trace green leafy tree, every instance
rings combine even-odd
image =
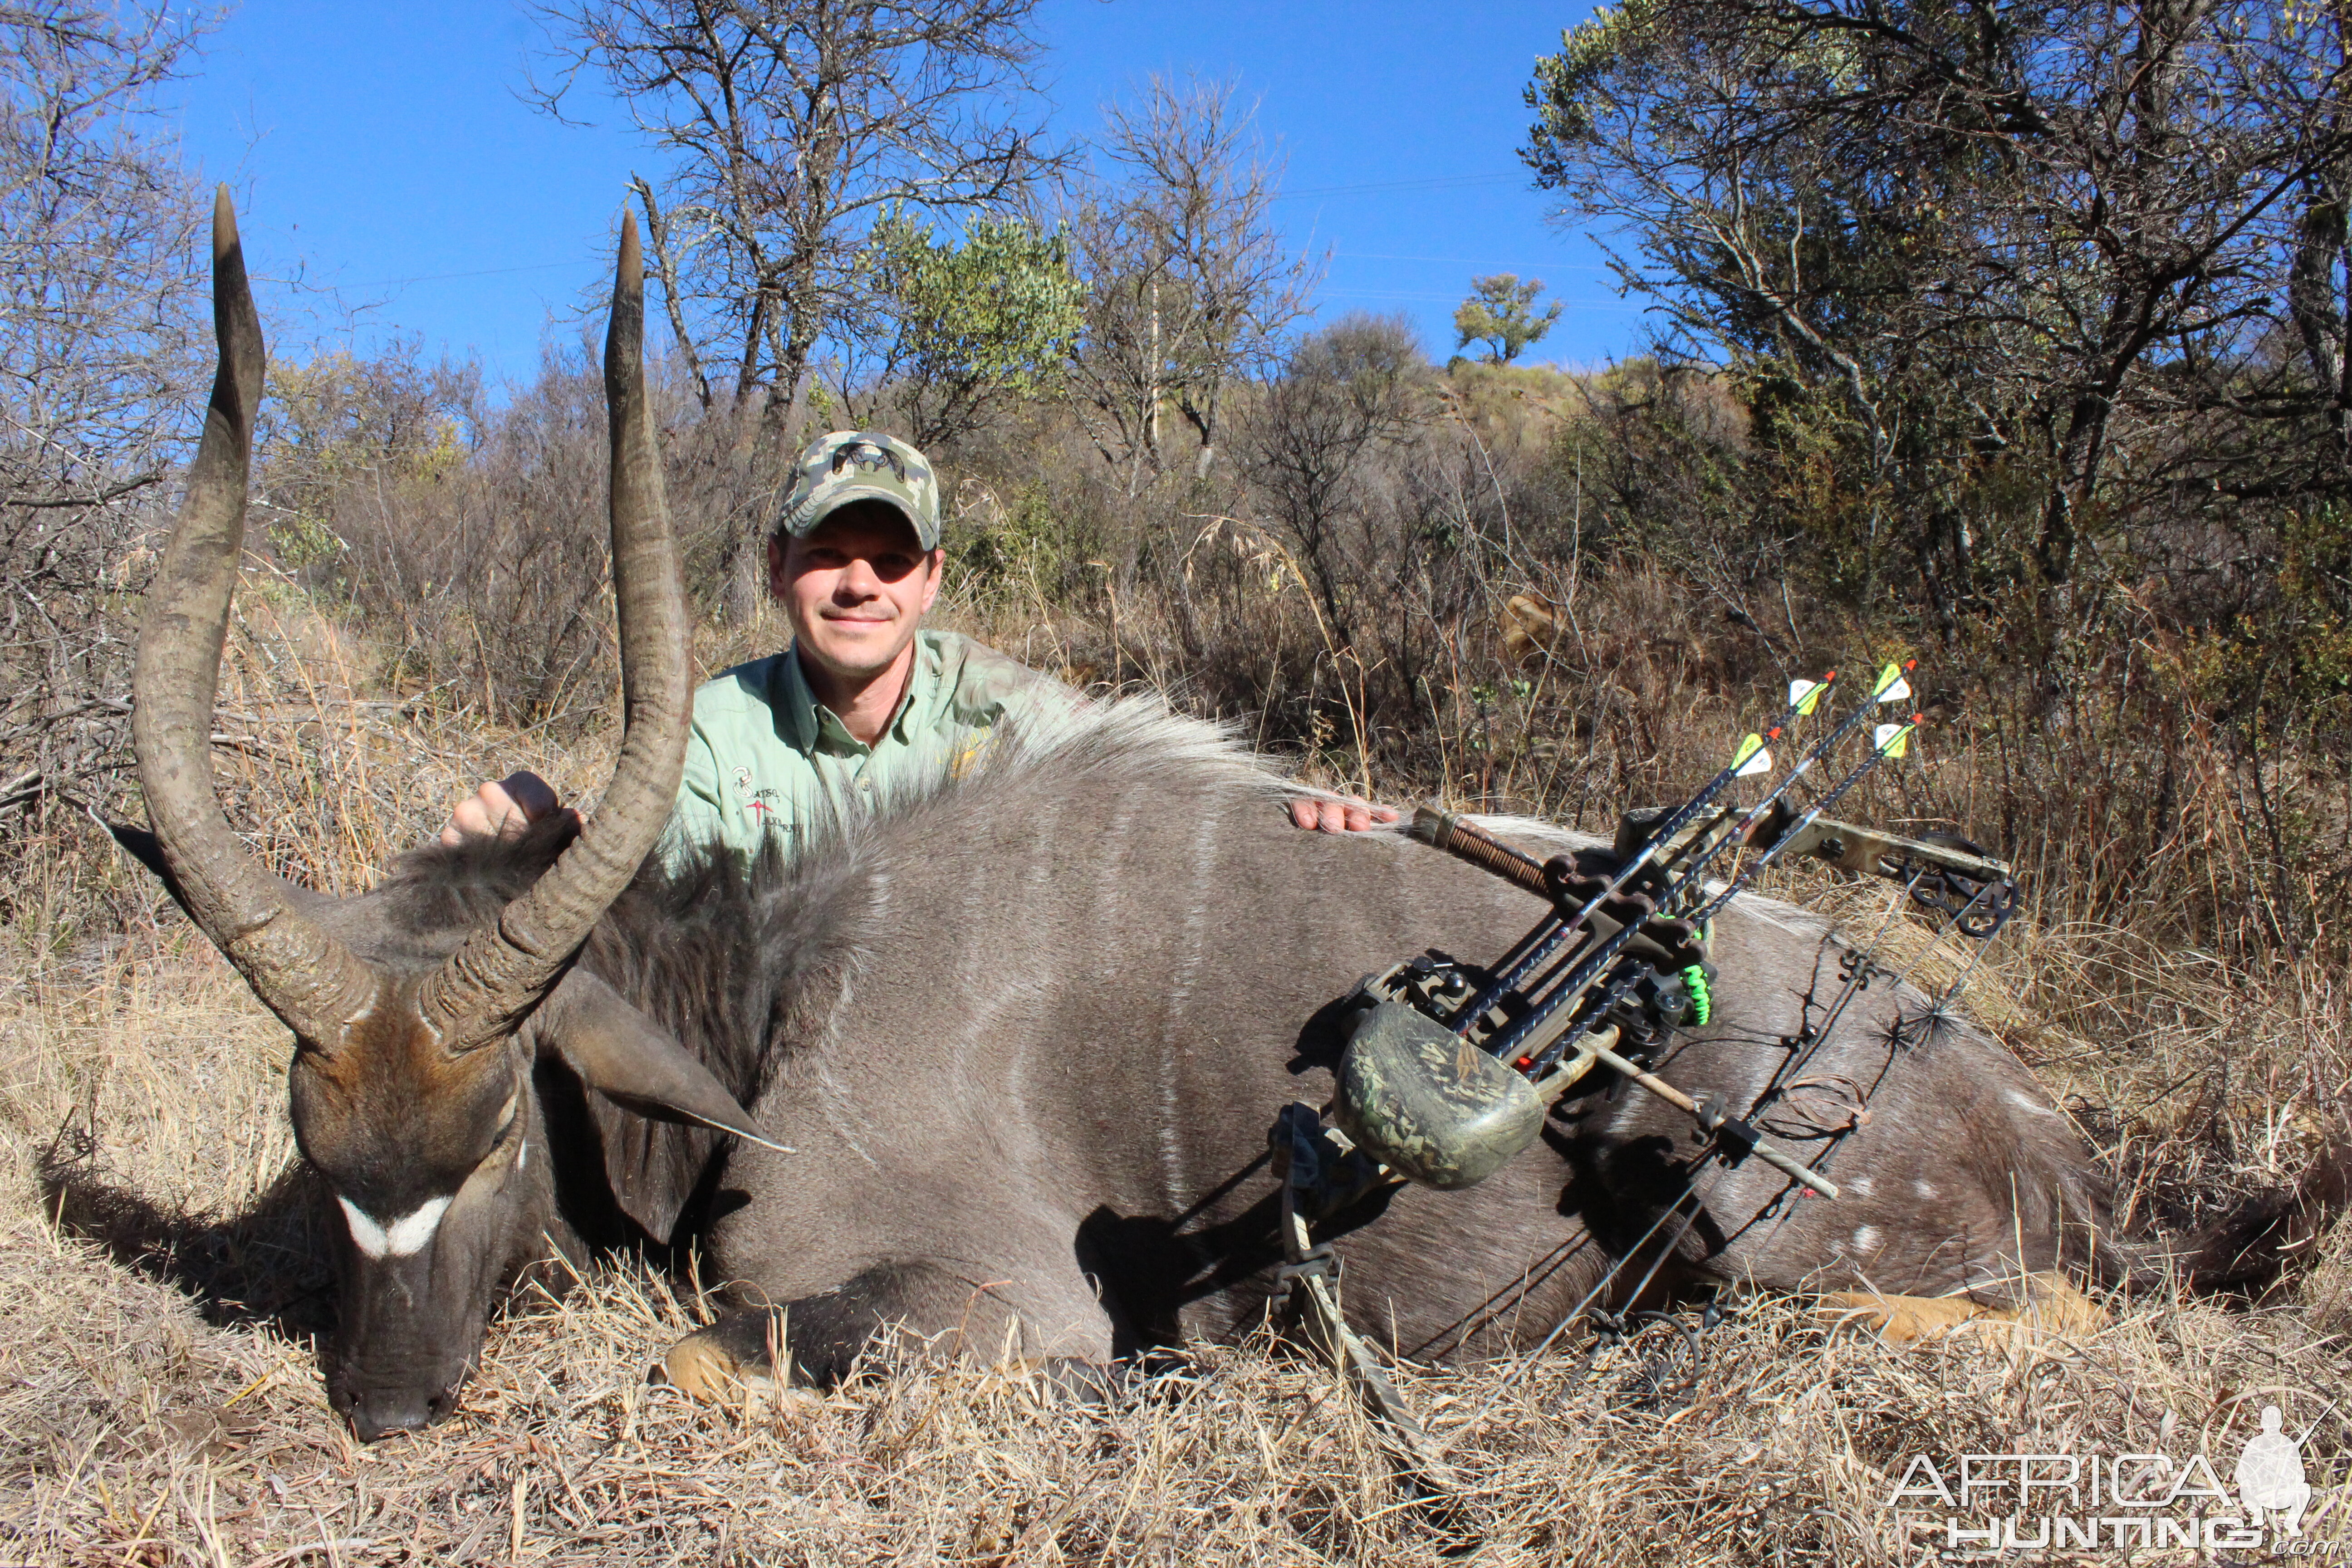
[[[965,225],[961,243],[935,239],[927,226],[896,214],[877,226],[869,255],[877,304],[892,328],[877,363],[865,367],[871,397],[895,403],[909,438],[926,447],[967,433],[1009,399],[1038,395],[1056,383],[1061,366],[1075,349],[1084,321],[1085,287],[1072,269],[1066,238],[1014,218],[975,217]],[[844,399],[855,407],[858,399],[845,391]]]
[[[1522,283],[1516,274],[1506,273],[1473,279],[1473,293],[1457,309],[1454,321],[1458,333],[1457,349],[1479,342],[1488,350],[1490,363],[1510,364],[1528,346],[1543,339],[1564,307],[1556,300],[1538,314],[1534,305],[1545,284],[1538,279]]]
[[[2277,9],[2264,0],[2117,8],[1882,0],[1628,0],[1565,34],[1560,53],[1538,60],[1527,100],[1537,116],[1524,156],[1565,224],[1618,237],[1622,285],[1651,301],[1663,353],[1724,365],[1747,385],[1767,446],[1833,463],[1843,538],[1866,599],[1907,553],[1946,624],[1977,595],[2071,582],[2078,572],[2242,523],[2247,503],[2340,496],[2352,474],[2345,193],[2352,190],[2352,56],[2340,11]],[[1782,408],[1804,415],[1792,444],[1775,434]],[[2201,494],[2214,510],[2185,528],[2179,510]]]

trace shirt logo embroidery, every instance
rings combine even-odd
[[[735,790],[746,812],[752,815],[756,820],[765,821],[775,808],[772,803],[777,793],[772,789],[761,789],[754,786],[751,769],[739,765],[732,773]]]

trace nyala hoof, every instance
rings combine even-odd
[[[2008,1308],[1988,1307],[1960,1297],[1925,1298],[1859,1291],[1830,1292],[1822,1298],[1815,1312],[1838,1325],[1875,1332],[1885,1343],[1906,1344],[1967,1333],[2003,1346],[2014,1345],[2037,1333],[2065,1337],[2089,1335],[2108,1325],[2107,1313],[2061,1275],[2046,1272],[2027,1278],[2021,1303]]]
[[[794,1388],[776,1377],[764,1339],[757,1347],[746,1347],[740,1326],[723,1321],[691,1334],[674,1344],[651,1373],[650,1381],[667,1384],[698,1402],[719,1405],[772,1407],[780,1413],[805,1413],[822,1405],[821,1397],[809,1390]]]
[[[653,1373],[651,1381],[667,1384],[695,1399],[707,1402],[734,1402],[748,1389],[774,1387],[773,1373],[763,1363],[749,1365],[723,1342],[722,1336],[710,1328],[692,1333],[671,1346]]]

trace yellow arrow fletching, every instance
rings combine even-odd
[[[1874,736],[1875,749],[1883,755],[1891,758],[1899,758],[1906,755],[1908,739],[1916,726],[1911,723],[1887,723],[1875,726]]]
[[[1743,742],[1733,761],[1733,776],[1745,778],[1769,771],[1772,765],[1771,754],[1759,735],[1749,733]]]
[[[1790,683],[1789,700],[1797,716],[1805,717],[1811,714],[1828,689],[1827,682],[1814,682],[1799,679]]]
[[[1874,700],[1882,704],[1903,700],[1912,695],[1903,666],[1891,662],[1882,672],[1873,690]]]

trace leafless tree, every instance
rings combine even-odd
[[[820,346],[849,322],[870,291],[865,241],[874,223],[894,211],[937,218],[1009,206],[1050,157],[1030,76],[1039,49],[1029,27],[1039,0],[554,0],[537,8],[555,42],[550,72],[533,89],[548,112],[566,114],[584,77],[617,96],[669,166],[634,184],[672,325],[704,408],[715,409],[729,380],[743,451],[772,454],[798,435]],[[759,537],[768,520],[756,507],[739,519],[729,569],[730,607],[740,616],[759,603]]]
[[[1409,324],[1402,318],[1351,313],[1300,342],[1251,420],[1244,468],[1288,535],[1339,643],[1351,643],[1354,611],[1341,587],[1379,574],[1367,569],[1381,542],[1366,535],[1372,510],[1362,504],[1363,460],[1377,447],[1402,437],[1425,407],[1430,370]]]
[[[1252,133],[1253,112],[1232,82],[1178,81],[1154,74],[1133,100],[1106,107],[1097,174],[1074,183],[1064,205],[1079,269],[1092,290],[1087,322],[1071,383],[1079,414],[1104,458],[1125,471],[1130,495],[1171,466],[1165,419],[1172,410],[1195,438],[1191,470],[1202,478],[1211,472],[1223,437],[1227,393],[1238,376],[1278,365],[1288,334],[1310,310],[1322,266],[1288,247],[1272,217],[1281,171]]]
[[[48,0],[0,7],[0,817],[55,796],[76,796],[120,759],[119,730],[128,679],[124,592],[141,572],[133,541],[173,461],[201,371],[185,353],[203,298],[194,240],[202,210],[165,127],[153,118],[155,91],[190,64],[202,26],[187,13],[157,3],[123,6]]]

